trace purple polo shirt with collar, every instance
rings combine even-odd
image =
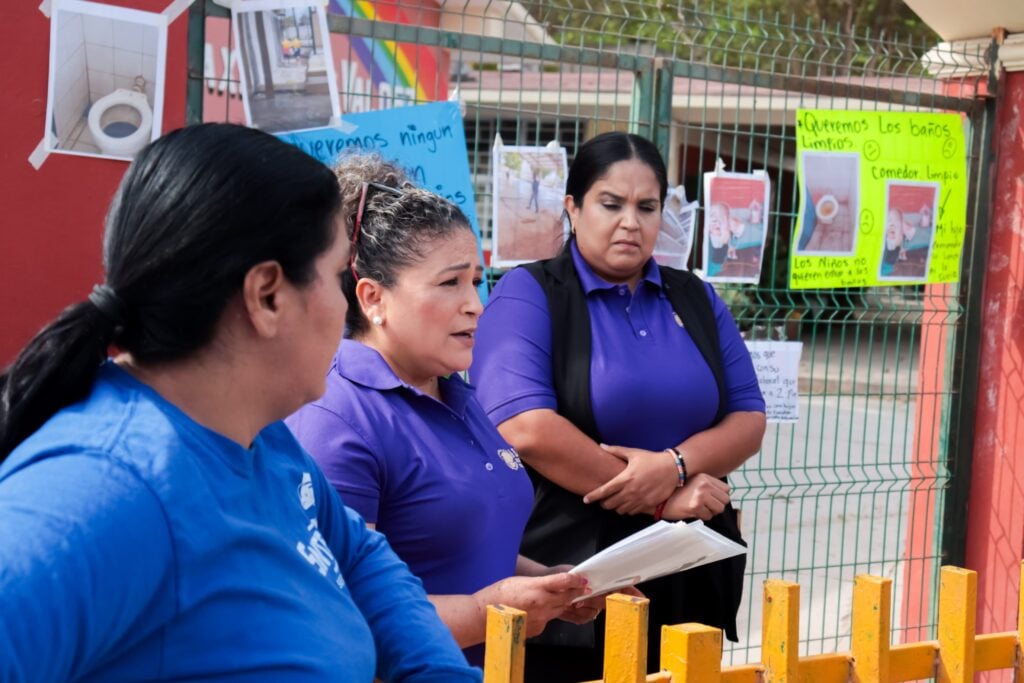
[[[440,380],[443,403],[400,381],[377,351],[353,340],[343,340],[328,374],[326,394],[288,418],[286,423],[307,451],[312,455],[345,502],[383,533],[398,555],[423,582],[428,594],[468,594],[514,574],[518,550],[533,499],[532,485],[514,450],[500,435],[480,407],[473,388],[455,375]]]
[[[591,393],[593,410],[599,434],[604,443],[655,450],[673,446],[712,425],[720,398],[713,374],[689,334],[678,319],[661,287],[660,271],[653,259],[646,264],[642,278],[632,294],[626,285],[614,285],[597,276],[572,243],[572,256],[585,294],[592,323]],[[522,267],[503,276],[492,293],[477,330],[471,379],[478,388],[478,397],[492,422],[499,424],[520,413],[535,409],[557,409],[551,366],[551,325],[546,298],[540,284]],[[749,354],[729,311],[710,284],[705,284],[718,325],[727,398],[725,411],[764,411],[765,406]]]

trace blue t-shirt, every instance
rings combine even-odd
[[[329,373],[325,395],[285,420],[289,427],[322,468],[329,482],[341,492],[347,502],[380,530],[430,594],[470,594],[501,579],[514,575],[518,549],[533,500],[532,486],[513,448],[501,437],[476,400],[474,389],[456,376],[440,380],[443,403],[402,382],[377,351],[354,340],[344,340]]]
[[[597,276],[572,244],[573,259],[584,291],[591,320],[591,400],[599,435],[604,443],[660,451],[712,426],[719,402],[718,390],[713,374],[661,288],[660,272],[652,258],[646,265],[640,282],[632,293],[626,285],[614,285]],[[558,409],[551,366],[551,322],[546,298],[540,284],[522,267],[508,272],[497,284],[478,325],[471,379],[478,388],[479,399],[493,422],[498,425],[520,413],[535,409]],[[765,405],[748,351],[726,306],[710,285],[705,285],[718,325],[726,392],[726,411],[764,411]]]
[[[204,427],[112,363],[105,364],[87,399],[60,411],[10,455],[0,469],[0,681],[130,681],[145,680],[346,681],[369,683],[376,676],[391,681],[480,681],[480,672],[469,668],[417,580],[357,514],[347,509],[282,423],[265,427],[248,449]]]

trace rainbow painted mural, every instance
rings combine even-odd
[[[381,95],[385,92],[404,93],[408,104],[447,99],[447,69],[441,49],[377,39],[346,36],[354,60],[364,69],[372,87],[371,99],[387,99]],[[436,26],[439,19],[439,6],[432,0],[421,0],[420,6],[404,4],[400,7],[393,2],[362,0],[330,0],[329,12],[350,17],[413,25],[428,24]],[[351,90],[352,83],[347,83],[343,74],[340,91]],[[345,59],[336,50],[334,59]]]

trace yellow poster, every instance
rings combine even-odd
[[[800,193],[798,216],[791,251],[790,287],[794,289],[850,287],[949,282],[957,281],[966,223],[967,170],[964,137],[960,114],[909,113],[818,110],[797,110],[797,170]]]

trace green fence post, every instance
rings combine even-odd
[[[653,132],[652,138],[664,158],[668,160],[670,156],[670,147],[671,131],[673,123],[673,85],[674,81],[672,65],[662,58],[657,58],[654,64],[654,80],[653,87],[655,95],[653,110],[653,120],[652,124]]]
[[[652,116],[654,108],[654,62],[650,61],[635,72],[631,105],[629,127],[629,132],[651,139],[652,127]]]
[[[941,552],[943,565],[964,566],[966,557],[967,509],[971,480],[974,438],[974,424],[979,384],[983,305],[982,295],[990,235],[991,184],[983,181],[974,197],[975,209],[973,248],[964,257],[961,265],[959,300],[963,310],[963,324],[956,327],[953,355],[953,383],[960,382],[959,389],[950,395],[950,428],[943,433],[948,437],[947,463],[950,473],[950,484],[945,496],[942,518]],[[998,44],[993,40],[988,52],[990,71],[986,96],[981,114],[981,129],[975,136],[981,147],[975,173],[986,180],[991,168],[996,111]]]

